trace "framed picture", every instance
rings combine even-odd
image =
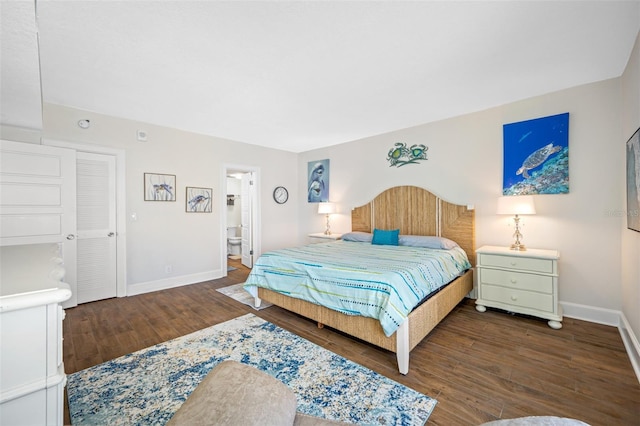
[[[175,191],[176,187],[176,176],[167,174],[144,173],[144,201],[176,201],[176,195]]]
[[[626,143],[626,174],[627,196],[627,228],[639,232],[640,232],[640,127]]]
[[[191,213],[212,213],[212,188],[190,187],[186,187],[186,207],[186,212]]]
[[[561,114],[503,125],[504,158],[503,163],[503,195],[561,194],[569,192],[569,163],[568,159],[569,151],[568,143],[569,113]]]
[[[329,186],[330,164],[329,159],[322,160],[308,162],[308,180],[307,184],[308,192],[308,202],[312,203],[317,202],[329,202]]]

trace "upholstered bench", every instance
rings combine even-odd
[[[309,426],[338,425],[343,423],[319,418],[296,412],[297,404],[295,393],[283,383],[271,376],[253,367],[231,360],[221,363],[212,370],[196,388],[166,425],[172,426],[227,425],[248,425],[273,426],[286,425]]]

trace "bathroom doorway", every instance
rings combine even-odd
[[[260,210],[258,204],[258,170],[252,167],[227,165],[224,169],[224,178],[226,191],[223,195],[224,202],[223,215],[224,237],[222,246],[223,260],[223,271],[228,272],[228,259],[240,260],[243,265],[249,268],[253,267],[253,262],[259,255],[259,237]]]

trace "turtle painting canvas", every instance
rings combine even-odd
[[[568,149],[569,112],[556,115],[503,125],[504,160],[503,165],[503,195],[561,194],[569,192]]]

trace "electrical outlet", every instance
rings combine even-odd
[[[165,268],[165,273],[168,274],[172,273],[172,265],[166,265]]]

